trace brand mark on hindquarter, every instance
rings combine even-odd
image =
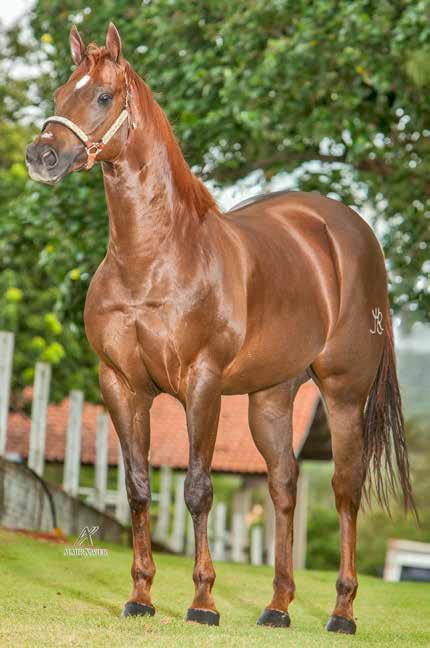
[[[372,309],[373,323],[373,330],[371,327],[370,332],[372,334],[376,334],[376,333],[380,335],[384,332],[383,323],[382,325],[383,319],[383,315],[379,307],[377,307]]]

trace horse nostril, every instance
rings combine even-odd
[[[26,162],[30,164],[30,163],[34,162],[35,158],[33,150],[33,146],[32,144],[28,146],[27,145],[25,156]]]
[[[57,154],[54,149],[50,148],[42,154],[42,161],[45,167],[50,168],[52,168],[56,166],[58,162],[58,158]]]

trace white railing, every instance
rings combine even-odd
[[[274,510],[271,498],[267,496],[264,507],[264,521],[249,528],[248,519],[251,508],[251,490],[240,490],[233,495],[229,508],[225,502],[216,500],[209,516],[208,529],[211,550],[214,560],[226,560],[234,562],[250,562],[255,565],[274,564],[274,542],[275,520]],[[194,554],[194,533],[191,518],[186,508],[183,492],[185,473],[174,472],[170,467],[161,467],[160,472],[160,490],[158,498],[158,516],[153,539],[176,553]],[[297,540],[293,548],[293,560],[295,568],[304,568],[306,547],[306,515],[307,481],[301,474],[298,481],[297,490],[298,505],[295,514],[295,533]],[[172,491],[175,495],[172,502]]]
[[[71,390],[69,397],[69,407],[67,425],[65,432],[66,438],[63,471],[63,489],[71,496],[85,495],[87,502],[100,511],[105,511],[107,507],[113,508],[115,516],[122,524],[129,524],[129,509],[126,492],[122,456],[118,443],[118,491],[107,491],[108,465],[108,415],[104,412],[99,414],[96,421],[96,439],[94,463],[94,485],[91,489],[79,487],[81,464],[82,420],[84,400],[84,393],[79,390]],[[36,365],[33,388],[28,460],[28,466],[42,478],[44,473],[46,432],[51,378],[51,365],[39,361]],[[9,332],[0,332],[0,456],[7,457],[6,451],[14,345],[14,334]]]

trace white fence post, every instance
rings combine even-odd
[[[238,491],[233,497],[232,533],[231,534],[231,557],[233,562],[245,562],[246,560],[247,536],[246,515],[249,512],[251,492],[247,491]]]
[[[71,496],[76,497],[78,493],[81,456],[82,418],[84,396],[82,391],[78,390],[71,390],[69,397],[69,408],[66,443],[63,478],[63,488]]]
[[[38,475],[43,476],[47,415],[47,411],[49,399],[49,395],[51,374],[51,365],[46,363],[38,362],[35,368],[35,376],[33,392],[32,415],[29,447],[28,466],[32,468]]]
[[[184,490],[185,474],[178,474],[176,478],[175,497],[174,513],[172,533],[169,544],[170,549],[177,553],[181,553],[184,548],[185,520],[185,511]]]
[[[117,498],[115,512],[116,517],[121,524],[126,525],[129,523],[130,513],[125,480],[125,470],[123,457],[120,444],[118,444],[118,461],[117,468],[118,472],[117,493]]]
[[[159,471],[160,481],[160,485],[158,509],[158,517],[154,535],[155,540],[161,543],[167,542],[168,538],[171,498],[172,476],[171,468],[166,466],[162,466]]]
[[[226,524],[227,508],[225,503],[221,502],[216,505],[214,514],[215,516],[215,535],[213,556],[214,560],[219,560],[221,561],[226,559],[225,549],[226,533]]]
[[[308,498],[308,478],[306,474],[300,473],[297,485],[297,499],[294,517],[294,532],[293,555],[293,565],[294,569],[304,569],[306,560],[307,536],[307,520]]]
[[[6,452],[8,421],[9,413],[10,391],[12,373],[14,342],[14,334],[11,332],[0,332],[0,456],[4,456]]]
[[[108,414],[102,413],[97,416],[96,429],[96,445],[95,468],[95,478],[94,505],[99,511],[105,511],[105,505],[107,485],[108,451]]]
[[[245,525],[244,517],[242,513],[238,511],[233,511],[232,517],[231,546],[231,560],[234,562],[244,562],[245,558],[243,550],[243,540],[245,533],[244,529]]]
[[[261,565],[263,562],[263,527],[258,525],[253,527],[251,531],[251,547],[250,554],[251,564],[256,565]]]

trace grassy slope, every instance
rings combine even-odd
[[[63,556],[63,546],[45,543],[0,530],[0,646],[74,646],[137,646],[144,645],[189,647],[194,646],[271,646],[278,644],[289,646],[333,646],[352,645],[381,646],[430,646],[430,587],[425,584],[387,584],[370,577],[362,577],[356,609],[359,630],[355,637],[329,635],[322,629],[333,601],[335,574],[326,572],[298,572],[297,577],[297,599],[291,607],[293,626],[287,630],[255,627],[255,619],[270,597],[272,572],[271,568],[242,565],[218,564],[215,594],[222,624],[218,629],[183,623],[183,617],[192,595],[191,559],[160,555],[156,556],[158,571],[153,590],[153,600],[157,607],[157,617],[147,620],[118,618],[129,588],[130,550],[110,546],[108,558],[72,558]]]

